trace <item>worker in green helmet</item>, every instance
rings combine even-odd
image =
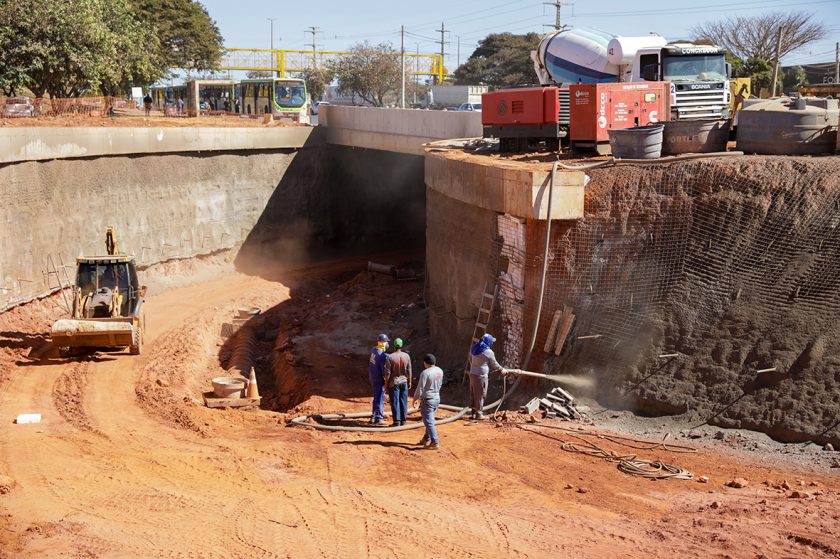
[[[384,371],[384,381],[390,396],[390,401],[392,413],[392,426],[405,425],[407,417],[408,391],[411,387],[411,379],[412,373],[410,357],[408,353],[402,350],[404,341],[397,337],[394,341],[394,351],[386,357]]]

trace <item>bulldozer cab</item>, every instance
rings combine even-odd
[[[143,295],[143,289],[139,283],[135,262],[131,256],[114,256],[82,258],[77,259],[77,269],[76,284],[79,296],[74,305],[74,316],[85,318],[96,318],[104,316],[129,316]],[[92,306],[93,301],[98,303]]]

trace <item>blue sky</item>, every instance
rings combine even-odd
[[[540,1],[462,0],[458,1],[426,0],[419,2],[402,2],[391,0],[288,2],[273,0],[201,0],[224,34],[226,47],[268,48],[270,44],[270,23],[267,18],[277,18],[274,24],[274,48],[305,49],[311,45],[311,35],[304,31],[312,25],[321,29],[316,39],[320,50],[344,50],[358,41],[390,42],[399,48],[401,24],[407,26],[406,50],[438,53],[441,21],[447,30],[446,66],[453,70],[457,65],[458,42],[460,41],[460,62],[465,61],[481,38],[492,32],[545,32],[554,21],[554,8]],[[700,22],[738,15],[755,15],[770,11],[802,11],[813,14],[828,27],[829,37],[787,57],[783,62],[789,64],[833,61],[835,42],[840,41],[840,0],[729,0],[673,0],[669,2],[648,0],[601,0],[597,2],[570,0],[574,5],[562,9],[563,22],[573,26],[591,26],[616,34],[630,36],[657,32],[669,39],[686,38],[692,26]]]

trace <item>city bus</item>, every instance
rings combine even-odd
[[[187,83],[189,115],[194,116],[229,113],[234,112],[234,92],[237,82],[232,80],[193,79]]]
[[[271,114],[280,118],[288,118],[296,122],[309,123],[309,100],[304,79],[293,78],[274,78],[241,79],[234,87],[234,111],[246,114]]]
[[[153,99],[153,104],[154,108],[165,112],[177,110],[177,100],[182,99],[184,103],[186,113],[187,95],[187,85],[169,85],[167,86],[155,86],[151,87],[151,95]]]

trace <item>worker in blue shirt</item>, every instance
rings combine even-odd
[[[503,375],[507,371],[499,364],[491,347],[496,340],[490,333],[486,333],[471,348],[469,379],[470,383],[470,396],[472,412],[471,419],[484,419],[483,407],[487,394],[489,372],[500,371]]]
[[[387,357],[386,351],[388,347],[389,337],[385,334],[380,334],[377,339],[377,345],[371,349],[369,360],[369,380],[373,390],[372,412],[370,423],[376,425],[381,424],[384,420],[384,368]]]

